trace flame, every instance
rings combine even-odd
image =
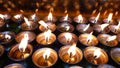
[[[66,14],[65,18],[64,16],[64,21],[67,21],[68,19],[68,14]]]
[[[19,45],[19,49],[21,52],[25,52],[26,46],[27,48],[28,41],[29,37],[28,39],[28,34],[24,34],[24,37],[21,41]]]
[[[65,26],[67,32],[70,28],[70,26]]]
[[[5,34],[5,39],[11,39],[11,36],[7,34]]]
[[[32,20],[34,20],[36,16],[36,14],[34,14],[31,16]]]
[[[45,51],[43,55],[43,58],[46,59],[48,59],[50,55],[51,51],[52,50],[49,49],[45,50]]]
[[[49,39],[51,35],[51,30],[46,30],[48,31],[44,32],[45,40],[49,40]]]
[[[102,32],[103,31],[105,27],[106,27],[110,24],[102,24],[101,27]]]
[[[118,37],[115,35],[110,37],[109,38],[108,36],[107,41],[111,41],[116,39]]]
[[[20,14],[18,14],[14,16],[15,19],[19,19],[22,15]]]
[[[108,11],[107,10],[103,13],[104,17],[106,15]]]
[[[52,13],[50,12],[48,16],[48,20],[52,20]]]
[[[96,22],[95,23],[98,21],[100,15],[100,11],[95,19]]]
[[[78,16],[78,21],[80,24],[83,20],[83,18],[81,14]]]
[[[93,10],[92,15],[95,14],[97,10],[95,10],[97,9]]]
[[[110,13],[108,17],[108,22],[112,20],[113,13]]]
[[[4,15],[2,14],[0,14],[0,18],[4,19]]]
[[[48,26],[48,25],[42,20],[41,19],[38,23],[45,27],[47,30]]]
[[[118,30],[120,26],[120,20],[118,24],[115,28],[117,30]]]
[[[84,29],[83,31],[85,31],[89,28],[90,24],[88,24]]]
[[[96,59],[100,57],[101,53],[100,49],[98,47],[94,52],[94,59]]]
[[[91,41],[93,32],[91,32],[87,38],[87,41]]]
[[[74,56],[76,53],[76,44],[73,44],[68,50],[68,54]]]
[[[72,35],[70,33],[66,33],[65,35],[65,39],[68,41],[71,41],[72,39]]]
[[[25,16],[24,19],[27,25],[30,26],[30,24],[27,18]]]

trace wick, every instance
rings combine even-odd
[[[24,60],[24,53],[25,53],[21,47],[20,49],[21,54],[22,52],[22,57]]]
[[[94,20],[94,24],[95,23],[98,21]]]
[[[87,41],[87,44],[89,44],[90,40],[89,38]]]
[[[46,38],[46,42],[48,45],[49,40],[47,36]]]
[[[97,58],[96,54],[95,56],[93,56],[92,62],[95,64],[97,64],[96,58]]]
[[[71,63],[72,53],[73,52],[70,52],[69,59],[69,63]]]
[[[47,63],[48,59],[47,60],[47,55],[45,55],[45,63]]]

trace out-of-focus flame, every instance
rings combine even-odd
[[[93,10],[92,14],[93,16],[96,12],[96,8],[95,10]]]
[[[83,18],[81,14],[78,16],[78,23],[82,23],[83,22]]]
[[[53,18],[51,11],[48,16],[48,20],[52,20],[52,16]]]
[[[70,33],[66,33],[65,35],[66,41],[70,42],[72,39],[72,35]]]
[[[50,55],[51,51],[52,50],[48,49],[44,51],[46,52],[43,53],[43,57],[44,59],[48,59]]]
[[[110,23],[108,22],[112,20],[113,13],[110,13],[108,17],[108,21],[107,19],[108,23]]]
[[[48,25],[42,20],[41,19],[38,23],[45,27],[47,30],[48,26]]]
[[[67,21],[68,19],[68,14],[66,14],[65,18],[64,16],[64,21]]]
[[[99,58],[101,54],[101,51],[98,47],[96,50],[95,48],[94,55],[94,59],[95,59]]]
[[[34,14],[31,16],[32,20],[34,20],[36,16],[36,14]]]
[[[19,48],[20,52],[25,52],[25,50],[28,44],[28,38],[29,40],[28,35],[29,34],[24,34],[24,37],[21,41],[19,45]]]
[[[115,28],[116,29],[118,30],[120,26],[120,20],[118,24]]]
[[[82,30],[85,31],[89,28],[90,24],[89,24]]]
[[[68,50],[68,54],[74,56],[76,53],[76,44],[73,44]]]
[[[20,14],[18,14],[14,16],[15,19],[19,19],[22,15]]]
[[[25,22],[29,27],[30,25],[30,24],[27,18],[25,17],[24,18]]]
[[[11,36],[7,34],[5,34],[5,39],[11,39]]]
[[[91,41],[93,32],[92,32],[88,35],[87,40],[87,41]]]
[[[100,11],[95,19],[95,24],[97,22],[100,16]]]
[[[108,36],[107,41],[111,41],[116,39],[118,37],[115,35],[110,37],[109,38]]]
[[[67,25],[68,26],[65,26],[67,32],[70,28],[71,27]]]
[[[0,18],[4,19],[4,15],[2,14],[0,14]]]
[[[105,27],[106,27],[110,24],[102,24],[101,27],[102,32],[103,31]]]
[[[49,39],[51,35],[51,30],[46,30],[48,31],[44,32],[45,40],[49,41]]]

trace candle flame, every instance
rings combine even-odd
[[[94,59],[96,59],[100,57],[101,53],[100,49],[98,47],[94,52]]]
[[[87,41],[91,41],[93,32],[91,32],[87,38]]]
[[[110,21],[112,20],[113,13],[110,13],[108,17],[108,24],[109,22]]]
[[[72,39],[72,35],[70,33],[66,33],[65,36],[65,37],[67,41],[71,41]]]
[[[48,26],[48,25],[42,20],[41,19],[38,23],[45,27],[47,30]]]
[[[67,32],[70,28],[70,26],[65,26]]]
[[[103,31],[105,27],[106,27],[110,24],[102,24],[101,27],[102,32]]]
[[[52,13],[50,12],[48,16],[48,20],[52,20]]]
[[[44,32],[45,40],[49,40],[49,39],[51,35],[51,30],[48,30]]]
[[[83,19],[82,15],[80,14],[78,17],[78,23],[82,23]]]
[[[46,59],[48,59],[50,55],[51,51],[52,50],[49,49],[45,50],[45,51],[43,55],[43,58]]]
[[[93,10],[92,15],[94,15],[95,14],[97,10],[95,10],[97,9]]]
[[[96,22],[95,23],[97,22],[100,16],[100,11],[95,19]]]
[[[19,19],[22,15],[20,14],[18,14],[14,16],[15,19]]]
[[[4,19],[4,15],[2,14],[0,14],[0,18]]]
[[[111,41],[116,39],[118,37],[115,35],[110,37],[109,38],[108,36],[107,41]]]
[[[89,28],[90,24],[88,24],[84,29],[83,31],[85,31]]]
[[[68,14],[66,14],[65,18],[64,16],[64,21],[67,21],[68,19]]]
[[[25,17],[24,18],[25,22],[29,27],[30,25],[30,24],[27,18]]]
[[[31,16],[32,20],[34,20],[36,16],[36,14],[34,14]]]
[[[73,57],[76,53],[76,44],[74,44],[68,49],[68,54],[70,55],[71,53]]]
[[[120,25],[120,20],[118,24],[115,28],[115,29],[119,29]]]
[[[28,38],[29,40],[28,35],[29,34],[24,34],[24,37],[21,41],[19,45],[19,49],[21,52],[25,52],[25,50],[28,44]]]
[[[7,34],[5,34],[5,38],[7,39],[11,39],[11,36]]]

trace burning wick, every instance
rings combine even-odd
[[[90,24],[88,24],[84,29],[83,31],[86,31],[90,26]]]
[[[70,28],[70,26],[69,25],[65,25],[65,29],[67,32]]]
[[[98,20],[100,15],[100,11],[94,21],[95,24]]]
[[[26,23],[28,27],[32,28],[32,27],[27,18],[25,17],[24,16],[25,23]]]
[[[68,19],[68,14],[66,14],[65,18],[64,16],[64,21],[67,21]]]
[[[32,20],[34,20],[36,16],[36,14],[34,14],[31,16]]]
[[[87,45],[90,41],[91,43],[91,40],[93,32],[91,32],[88,37],[87,40]]]
[[[46,30],[48,31],[44,32],[45,39],[47,44],[49,44],[49,39],[51,35],[51,30]]]
[[[114,36],[108,37],[106,41],[106,43],[107,43],[116,39],[117,37],[115,34]]]
[[[120,20],[118,24],[115,28],[115,32],[117,32],[118,28],[119,30],[120,24]]]
[[[22,54],[22,58],[24,58],[24,53],[26,48],[28,44],[28,38],[29,40],[28,35],[29,34],[24,34],[24,37],[21,41],[19,45],[19,50]]]
[[[97,64],[97,63],[96,59],[100,57],[101,53],[100,49],[98,47],[94,52],[94,54],[92,62],[96,64]]]
[[[48,25],[42,20],[38,22],[40,23],[38,24],[40,24],[46,28],[46,29],[50,29]]]
[[[52,21],[52,13],[50,12],[48,16],[48,20]]]
[[[11,36],[7,34],[5,34],[5,39],[7,40],[11,39]]]
[[[83,18],[81,14],[78,16],[78,23],[82,23],[83,22]]]
[[[51,52],[50,49],[47,49],[43,55],[43,57],[45,61],[45,62],[43,63],[48,64],[48,60]]]
[[[23,15],[19,14],[14,16],[15,19],[18,19]]]
[[[101,27],[101,32],[110,24],[103,24],[99,26]]]
[[[76,53],[76,44],[75,43],[69,48],[68,52],[69,58],[68,62],[72,63],[70,62],[74,61],[74,58],[73,57]]]
[[[69,44],[70,43],[72,39],[72,35],[70,33],[66,33],[65,36],[66,42]]]
[[[111,23],[110,22],[112,19],[113,13],[110,13],[108,17],[107,23]]]

